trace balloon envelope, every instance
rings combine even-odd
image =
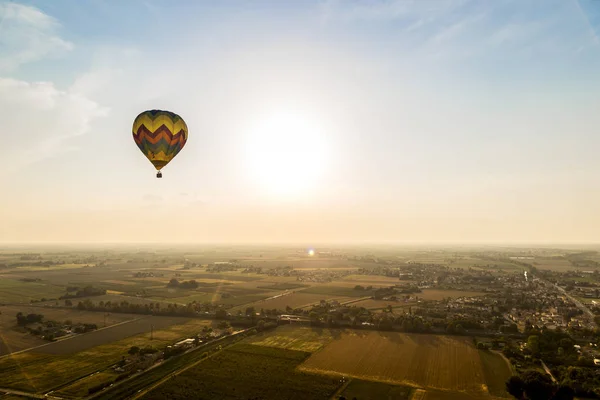
[[[171,161],[181,150],[187,141],[188,133],[188,129],[184,120],[178,115],[172,112],[161,110],[148,110],[139,114],[134,121],[133,126],[133,137],[138,147],[150,161],[154,166],[159,171]]]

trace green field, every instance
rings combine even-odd
[[[52,285],[42,282],[26,282],[10,279],[0,278],[0,303],[30,303],[31,300],[39,300],[43,298],[58,298],[66,293],[65,287],[61,286]]]
[[[83,379],[77,381],[73,384],[63,388],[56,392],[55,391],[55,395],[61,397],[85,397],[89,394],[88,389],[95,386],[100,384],[114,381],[118,374],[111,371],[103,371]]]
[[[508,367],[506,361],[499,355],[487,350],[479,350],[479,353],[483,369],[485,381],[487,385],[489,393],[498,397],[512,398],[506,391],[505,384],[512,374],[511,371]]]
[[[171,379],[148,394],[145,399],[162,400],[160,399],[186,400],[192,398],[200,400],[205,399],[238,399],[242,400],[259,398],[264,400],[301,399],[329,399],[340,385],[339,379],[300,372],[295,368],[311,354],[304,352],[240,343],[221,351],[192,368]]]
[[[390,385],[382,383],[353,379],[342,393],[342,394],[346,399],[375,400],[406,400],[410,399],[413,391],[410,387],[394,385]]]
[[[341,332],[338,330],[304,327],[296,327],[292,325],[284,325],[275,330],[259,333],[245,341],[249,343],[256,345],[308,352],[315,352],[331,341],[340,336]]]

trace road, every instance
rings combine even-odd
[[[594,313],[590,310],[582,303],[578,300],[566,292],[566,290],[557,285],[554,285],[558,290],[573,302],[576,306],[590,317],[592,321],[593,326],[598,329],[598,326],[595,321],[594,319],[595,317]]]

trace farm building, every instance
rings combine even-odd
[[[193,338],[189,338],[180,341],[174,344],[174,347],[177,348],[181,347],[186,348],[192,347],[194,343],[194,339]]]

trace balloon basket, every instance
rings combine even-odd
[[[162,173],[159,171],[158,170],[156,177],[158,178],[162,178]]]

